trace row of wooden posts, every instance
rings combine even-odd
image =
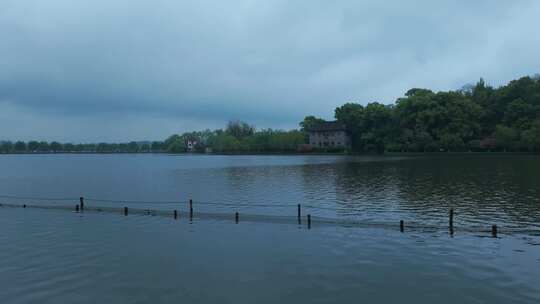
[[[454,210],[451,208],[449,211],[449,230],[451,235],[455,234],[454,233]],[[496,238],[498,233],[498,229],[497,225],[492,225],[491,230],[491,232],[492,236]],[[403,233],[403,221],[401,221],[401,230]]]
[[[450,208],[449,213],[449,230],[451,235],[455,234],[454,233],[454,210]],[[84,211],[84,198],[80,196],[80,204],[76,204],[76,212]],[[301,224],[301,204],[297,204],[297,216],[298,224]],[[193,217],[193,201],[191,198],[189,201],[189,216],[191,220]],[[491,233],[493,237],[497,237],[498,230],[497,225],[492,225],[491,229]],[[309,230],[311,227],[311,215],[307,213],[307,226]],[[405,224],[403,220],[400,220],[399,227],[400,225],[400,231],[403,232],[405,231]],[[180,213],[174,209],[173,214],[174,219],[178,219]],[[238,223],[239,221],[239,213],[235,211],[235,222]],[[124,207],[123,212],[124,216],[128,216],[128,207]],[[23,207],[27,207],[24,204]]]

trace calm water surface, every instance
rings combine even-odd
[[[292,156],[114,155],[2,155],[0,159],[0,196],[29,197],[24,199],[0,197],[0,203],[74,206],[77,197],[84,195],[89,206],[130,207],[185,211],[190,196],[197,211],[228,214],[238,211],[242,214],[283,215],[294,217],[297,203],[315,217],[311,229],[293,222],[276,224],[270,221],[240,222],[210,218],[196,218],[191,222],[182,217],[175,222],[171,217],[135,215],[125,217],[109,212],[76,213],[69,210],[50,210],[0,207],[0,298],[3,303],[164,303],[183,301],[190,303],[337,303],[357,301],[394,303],[398,300],[419,303],[539,303],[540,296],[540,156],[492,155],[407,156],[391,157]],[[360,227],[345,225],[317,225],[317,217],[368,223]],[[451,237],[446,228],[449,207],[455,210],[456,233]],[[500,226],[499,238],[492,238],[486,231],[493,224]],[[408,224],[405,233],[400,233],[395,224],[402,219]]]

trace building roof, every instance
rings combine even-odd
[[[337,121],[327,121],[325,122],[317,125],[309,129],[308,131],[315,132],[336,131],[346,131],[346,126],[343,124]]]

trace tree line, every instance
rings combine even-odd
[[[178,153],[185,152],[189,150],[187,143],[190,141],[196,143],[191,151],[199,152],[208,151],[220,153],[286,153],[297,152],[299,147],[306,143],[305,132],[298,130],[292,130],[286,131],[282,130],[266,129],[256,130],[254,126],[242,121],[230,121],[224,129],[197,131],[199,132],[188,132],[181,135],[173,135],[165,140],[166,151],[172,153]]]
[[[345,125],[353,143],[349,150],[356,152],[427,152],[450,151],[540,151],[540,76],[524,77],[497,88],[488,85],[481,79],[474,85],[468,85],[459,90],[434,92],[428,89],[414,88],[407,91],[404,97],[398,98],[394,104],[385,104],[374,102],[363,104],[350,102],[336,108],[334,113],[335,119]],[[287,130],[257,129],[248,123],[240,121],[230,121],[224,129],[198,131],[172,135],[163,141],[118,143],[78,144],[40,141],[18,142],[0,141],[0,153],[36,153],[63,152],[86,153],[166,153],[199,152],[235,153],[296,152],[311,151],[307,146],[309,129],[323,123],[323,119],[308,115],[300,124],[300,129]]]
[[[19,141],[14,142],[8,141],[0,141],[0,153],[139,153],[164,152],[166,148],[163,141],[145,142],[137,142],[133,141],[128,143],[83,143],[85,144],[62,143],[55,141],[51,142],[43,141],[27,141],[29,142]]]
[[[510,82],[497,88],[487,85],[482,78],[475,85],[466,85],[461,90],[435,92],[429,89],[415,88],[409,90],[393,104],[384,104],[377,102],[371,102],[364,105],[352,101],[336,108],[334,114],[335,119],[345,125],[351,138],[351,145],[349,149],[353,152],[386,152],[495,151],[540,152],[540,76],[531,77],[527,76]],[[251,126],[243,122],[232,122],[223,130],[186,133],[182,136],[174,135],[164,142],[171,152],[181,152],[186,147],[181,144],[189,137],[201,138],[205,147],[210,147],[216,152],[284,152],[313,151],[313,149],[302,150],[308,142],[308,130],[326,121],[313,116],[308,116],[299,124],[301,129],[288,131],[263,130],[257,131]]]
[[[540,151],[540,76],[524,77],[497,88],[487,85],[482,79],[474,85],[468,85],[460,90],[434,92],[428,89],[413,88],[406,92],[405,96],[396,100],[395,104],[386,105],[376,102],[369,103],[365,106],[357,103],[347,103],[335,109],[335,118],[346,125],[352,139],[352,150],[360,152],[371,151],[407,151],[412,152],[457,151]],[[316,118],[311,116],[304,119],[304,124],[316,123]]]
[[[267,152],[276,153],[296,152],[299,147],[306,142],[305,133],[298,130],[292,130],[288,131],[268,129],[256,130],[254,126],[242,121],[230,121],[224,129],[197,131],[171,135],[165,141],[119,143],[92,143],[80,144],[40,141],[18,142],[0,141],[0,153],[173,153],[196,152],[239,153],[263,153]],[[191,141],[192,147],[188,146]]]

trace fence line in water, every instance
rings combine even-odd
[[[265,208],[286,207],[292,208],[297,205],[292,204],[285,204],[277,202],[272,202],[264,204],[260,202],[230,203],[201,201],[197,200],[197,205],[209,205],[231,207],[261,207]],[[84,201],[118,204],[134,204],[157,205],[177,205],[183,203],[180,201],[154,201],[132,200],[115,200],[99,198],[85,197]],[[33,197],[20,196],[0,195],[0,198],[23,200],[50,201],[79,201],[81,197],[57,198]],[[325,207],[309,205],[304,205],[304,207],[312,209],[320,210],[335,211],[335,209]]]
[[[406,230],[418,230],[435,232],[444,230],[448,230],[450,235],[454,235],[455,231],[473,233],[490,233],[492,237],[497,237],[501,231],[497,225],[489,227],[478,226],[458,227],[454,226],[454,209],[449,209],[448,226],[424,225],[414,222],[406,222],[402,220],[397,223],[366,221],[360,221],[342,218],[332,218],[310,215],[302,216],[302,204],[297,204],[296,206],[287,204],[276,205],[270,204],[236,204],[212,202],[196,202],[202,205],[214,205],[236,207],[285,207],[296,208],[296,216],[288,215],[271,215],[240,213],[237,210],[234,214],[206,212],[194,212],[192,199],[188,201],[188,211],[183,212],[177,209],[171,210],[159,210],[124,207],[89,206],[85,205],[85,201],[89,201],[109,203],[146,204],[173,204],[177,205],[181,202],[161,202],[108,200],[92,198],[86,199],[82,197],[76,198],[52,198],[12,196],[0,195],[0,198],[19,199],[42,201],[74,201],[79,200],[78,204],[68,206],[64,205],[20,204],[1,203],[0,207],[53,209],[62,210],[73,210],[79,214],[85,211],[118,213],[126,216],[130,214],[152,215],[156,216],[171,217],[175,219],[187,218],[191,220],[200,219],[233,220],[237,223],[241,221],[291,224],[296,223],[300,225],[305,224],[309,230],[313,224],[317,226],[331,226],[377,228],[399,229],[402,233]],[[507,227],[502,230],[504,234],[515,233],[522,233],[540,235],[540,230],[534,229],[512,228]],[[330,208],[307,206],[309,208],[336,211]]]

